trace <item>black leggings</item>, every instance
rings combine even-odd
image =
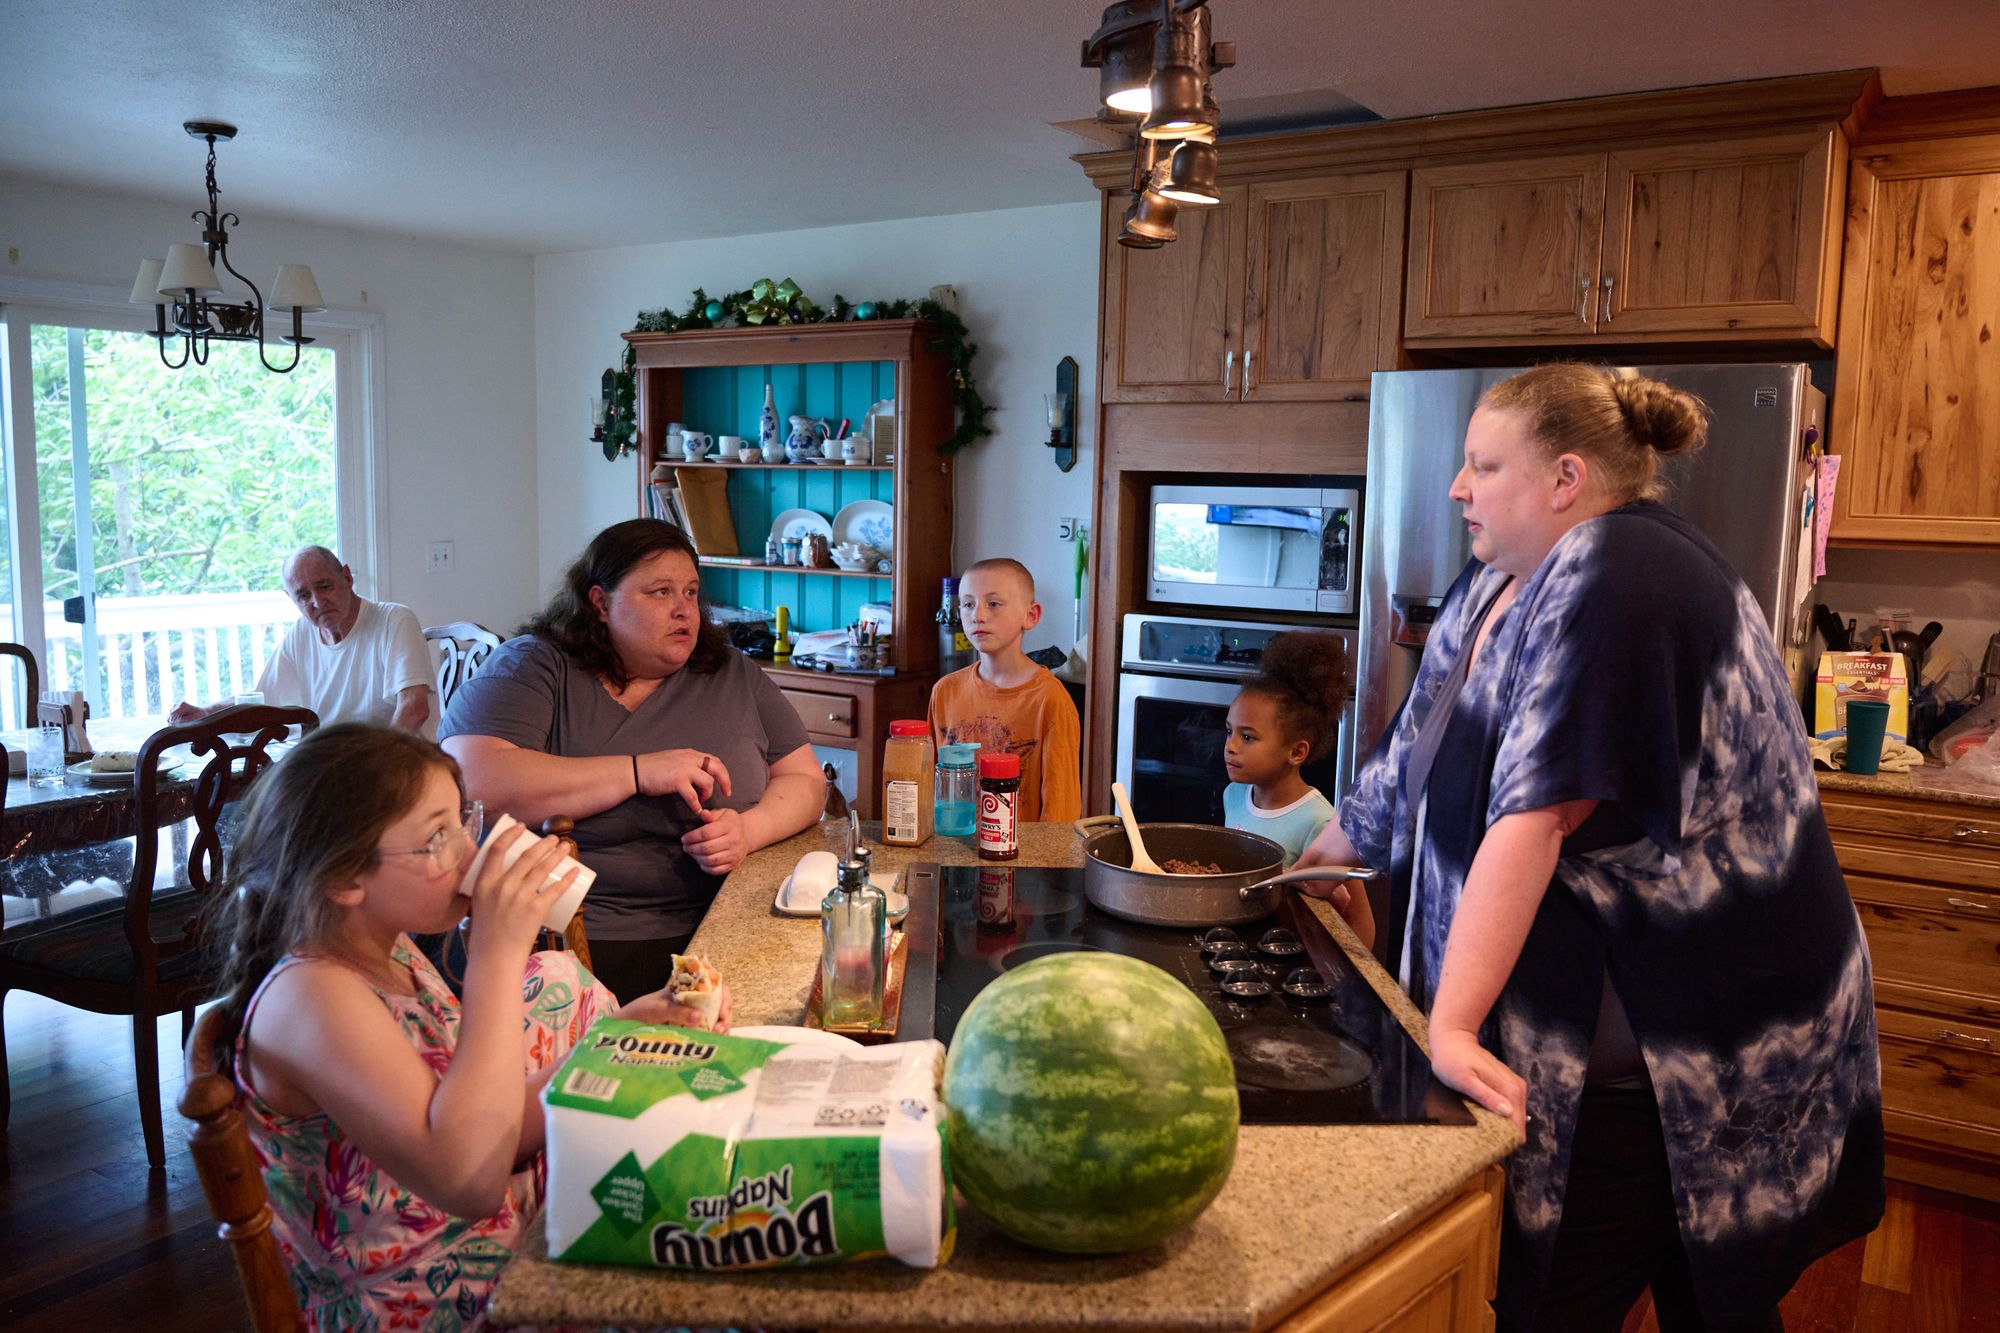
[[[1500,1333],[1614,1333],[1649,1286],[1661,1333],[1782,1333],[1783,1322],[1777,1307],[1720,1323],[1702,1319],[1681,1241],[1658,1105],[1650,1089],[1588,1087],[1583,1093],[1560,1224],[1547,1281],[1530,1326],[1499,1319]]]
[[[664,988],[672,973],[672,956],[685,950],[692,936],[691,932],[677,937],[642,940],[590,940],[591,971],[623,1004]]]

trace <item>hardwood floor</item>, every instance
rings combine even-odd
[[[178,1017],[160,1022],[168,1166],[158,1175],[147,1172],[137,1112],[128,1021],[74,1010],[17,992],[5,997],[5,1030],[12,1098],[11,1123],[0,1145],[0,1326],[15,1332],[146,1329],[150,1333],[216,1333],[249,1327],[229,1256],[218,1239],[185,1147],[185,1126],[174,1106],[181,1087]],[[1790,1333],[2000,1333],[2000,1208],[1894,1183],[1887,1218],[1874,1234],[1826,1257],[1804,1277],[1783,1305]],[[1657,1333],[1649,1302],[1626,1319],[1625,1333]]]

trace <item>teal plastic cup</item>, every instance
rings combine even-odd
[[[1844,763],[1848,772],[1863,775],[1874,775],[1878,772],[1890,706],[1882,701],[1854,700],[1847,703],[1845,711],[1847,745]]]

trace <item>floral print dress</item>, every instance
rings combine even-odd
[[[287,1116],[268,1105],[242,1078],[243,1037],[236,1047],[237,1086],[275,1214],[274,1228],[309,1328],[330,1331],[420,1330],[424,1333],[456,1333],[487,1328],[486,1309],[493,1285],[544,1200],[544,1157],[512,1176],[504,1203],[492,1216],[475,1220],[453,1217],[424,1202],[356,1148],[327,1115]],[[530,1074],[562,1059],[596,1019],[612,1013],[616,999],[567,953],[532,954],[525,977],[527,1069]],[[416,1051],[441,1076],[449,1063],[459,1034],[460,1004],[442,977],[407,937],[399,937],[392,956],[416,981],[416,996],[376,991]],[[303,958],[292,954],[279,962],[259,987],[246,1012],[244,1030],[271,979]]]

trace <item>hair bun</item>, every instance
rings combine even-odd
[[[1673,455],[1698,447],[1705,441],[1708,427],[1707,411],[1700,399],[1685,391],[1659,381],[1640,378],[1613,378],[1611,390],[1628,427],[1637,441],[1662,455]]]

